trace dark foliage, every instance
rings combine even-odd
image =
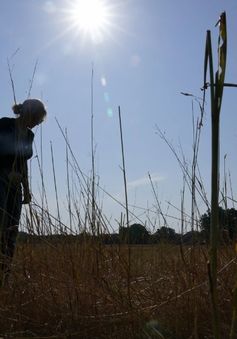
[[[237,235],[237,210],[233,208],[228,209],[224,209],[221,207],[219,207],[219,218],[220,240],[223,241],[233,241],[236,239]],[[200,225],[201,230],[202,230],[205,235],[206,240],[208,240],[210,236],[210,227],[211,215],[211,211],[207,211],[206,213],[201,216]]]
[[[129,227],[120,227],[119,232],[119,236],[120,240],[122,243],[137,244],[147,244],[149,239],[149,233],[146,228],[146,227],[140,224],[133,224]]]

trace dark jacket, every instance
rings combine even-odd
[[[34,133],[28,128],[24,131],[19,130],[16,124],[16,118],[0,118],[0,170],[11,171],[13,170],[17,172],[22,173],[23,168],[25,167],[26,161],[32,157],[33,153],[32,146],[34,137]]]

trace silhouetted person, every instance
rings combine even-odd
[[[27,160],[31,158],[33,153],[32,146],[34,135],[31,129],[42,122],[46,115],[46,110],[44,105],[39,99],[29,99],[20,104],[13,105],[13,112],[18,116],[15,118],[9,118],[5,117],[0,119],[0,220],[1,242],[1,280],[2,285],[6,282],[10,271],[11,263],[14,253],[22,206],[22,204],[28,204],[31,200],[31,195],[29,190],[28,173]]]

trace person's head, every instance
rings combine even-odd
[[[13,112],[18,115],[18,117],[23,125],[24,125],[29,128],[32,128],[41,123],[45,119],[46,115],[47,114],[46,109],[42,101],[38,99],[28,99],[23,102],[23,104],[17,104],[12,107]]]

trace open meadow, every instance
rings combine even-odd
[[[6,89],[1,98],[2,108],[0,139],[0,249],[0,339],[16,338],[103,339],[237,339],[237,269],[236,128],[235,97],[233,93],[237,88],[236,58],[237,4],[232,0],[227,3],[225,12],[220,4],[212,2],[183,0],[179,2],[132,0],[67,0],[15,1],[0,3],[0,13],[4,13],[0,21],[2,56],[7,61],[2,67],[2,87]],[[6,116],[12,101],[15,118]],[[227,39],[231,50],[227,72]],[[30,64],[35,59],[33,73]]]
[[[203,245],[180,248],[180,246],[167,244],[130,246],[124,245],[104,245],[97,241],[77,241],[71,237],[66,236],[57,241],[50,241],[45,238],[33,243],[29,239],[28,243],[18,245],[13,268],[9,283],[9,287],[0,291],[1,304],[0,311],[0,333],[6,338],[16,337],[21,338],[138,338],[213,338],[211,328],[211,311],[207,269],[207,247]],[[218,278],[218,302],[221,318],[221,338],[228,338],[231,324],[232,294],[236,273],[236,254],[231,245],[219,249]],[[130,250],[130,265],[128,265],[128,256]]]

